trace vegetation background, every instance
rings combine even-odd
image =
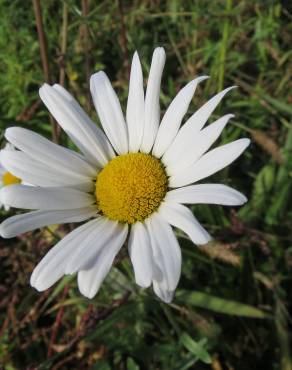
[[[129,68],[133,51],[138,50],[146,73],[149,69],[152,51],[158,45],[165,46],[167,57],[161,96],[163,111],[183,85],[198,75],[210,75],[211,79],[201,84],[193,100],[190,113],[219,90],[234,84],[240,88],[229,93],[214,115],[214,119],[226,113],[236,114],[220,140],[220,144],[242,137],[251,137],[252,145],[236,163],[212,177],[212,181],[230,184],[248,196],[249,202],[239,209],[199,205],[192,210],[214,237],[212,245],[196,248],[183,234],[178,234],[183,252],[183,267],[182,276],[173,304],[167,305],[156,299],[151,290],[141,290],[135,285],[132,271],[125,248],[95,299],[91,301],[79,295],[75,277],[64,279],[48,291],[39,294],[29,286],[29,278],[34,266],[54,243],[70,230],[70,226],[56,226],[23,235],[11,240],[0,240],[0,294],[0,368],[5,370],[24,369],[173,370],[199,369],[226,370],[292,369],[291,346],[291,321],[292,237],[291,220],[292,164],[291,87],[291,11],[288,7],[289,1],[271,0],[136,0],[132,1],[92,0],[50,0],[46,1],[0,0],[0,112],[1,146],[5,145],[3,134],[6,127],[18,125],[34,130],[65,145],[71,145],[58,128],[54,131],[47,111],[38,99],[38,88],[45,81],[60,82],[76,96],[92,117],[97,119],[88,92],[88,78],[94,72],[103,68],[111,79],[125,108],[127,96]],[[42,19],[46,45],[38,40],[36,15]],[[1,221],[9,215],[1,210]]]

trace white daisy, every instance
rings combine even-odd
[[[19,184],[23,181],[11,173],[2,165],[1,160],[0,162],[0,189],[6,186],[8,186],[14,184]],[[5,146],[5,150],[15,150],[15,149],[11,144],[7,143]],[[8,211],[10,207],[8,205],[4,204],[0,201],[0,208],[4,207],[5,210]]]
[[[0,228],[1,235],[6,238],[47,225],[59,223],[78,222],[93,218],[67,235],[48,252],[35,269],[31,277],[31,285],[40,291],[47,289],[65,274],[78,273],[78,285],[81,293],[89,298],[94,297],[111,267],[115,257],[129,236],[128,246],[137,284],[144,288],[153,285],[154,292],[165,302],[170,302],[179,280],[181,271],[181,251],[171,225],[184,231],[195,244],[206,244],[211,237],[183,203],[193,204],[202,203],[236,206],[246,202],[245,196],[230,187],[219,184],[207,184],[191,185],[215,173],[231,163],[245,150],[249,143],[249,139],[240,139],[207,152],[218,137],[232,115],[225,115],[207,127],[203,128],[208,119],[222,98],[231,88],[225,89],[206,103],[180,127],[197,86],[206,76],[196,78],[185,86],[175,97],[166,111],[160,124],[159,94],[162,73],[165,62],[164,48],[156,48],[153,55],[146,92],[144,97],[142,70],[138,54],[134,54],[131,71],[126,119],[124,118],[118,98],[104,72],[98,72],[91,77],[90,86],[94,104],[100,119],[104,132],[95,125],[72,96],[59,85],[50,86],[46,84],[41,87],[39,95],[51,113],[83,154],[77,153],[57,145],[26,129],[15,127],[7,129],[5,136],[19,151],[2,150],[0,158],[7,169],[16,176],[37,187],[14,185],[1,189],[0,200],[13,207],[29,209],[33,212],[12,217],[3,222]]]

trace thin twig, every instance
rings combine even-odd
[[[39,99],[35,101],[31,106],[27,107],[16,117],[16,121],[25,122],[30,120],[34,115],[37,110],[41,104],[41,100]]]
[[[86,107],[89,112],[90,109],[90,94],[89,87],[88,83],[89,83],[91,69],[90,65],[89,44],[89,35],[87,22],[87,18],[89,11],[89,1],[87,0],[82,0],[82,14],[84,22],[82,25],[81,30],[81,35],[83,43],[83,46],[85,58],[85,65],[86,87]]]
[[[64,365],[72,360],[74,360],[76,357],[76,353],[74,353],[69,356],[65,358],[56,364],[56,365],[52,367],[52,370],[55,370],[64,369]]]
[[[48,83],[50,83],[50,75],[48,59],[47,52],[46,40],[45,35],[43,29],[42,15],[41,10],[40,1],[38,0],[33,0],[34,9],[36,22],[38,36],[39,42],[41,59],[42,63],[45,80]]]
[[[65,86],[66,58],[67,45],[68,25],[68,6],[65,1],[63,4],[62,24],[61,35],[61,53],[59,59],[59,69],[60,67],[59,76],[59,84],[64,87]],[[57,137],[59,140],[61,133],[61,128],[58,124],[57,129]]]
[[[130,67],[128,49],[127,44],[126,29],[124,17],[124,12],[122,0],[118,0],[119,11],[121,28],[121,45],[123,56],[124,62],[124,66],[126,69],[128,73],[129,76],[130,74]]]
[[[91,307],[86,311],[82,327],[78,330],[76,334],[72,339],[67,345],[67,350],[71,350],[92,328],[97,326],[97,324],[105,319],[116,309],[126,303],[131,293],[127,291],[124,296],[120,299],[113,301],[110,307],[108,307],[100,311],[99,310],[93,311]]]
[[[60,64],[59,83],[60,85],[64,86],[65,82],[65,75],[66,59],[67,41],[68,21],[68,7],[66,3],[64,1],[63,8],[63,17],[61,35],[61,52],[59,64]]]
[[[89,305],[82,318],[77,331],[74,337],[66,344],[65,349],[61,352],[42,363],[32,370],[40,370],[46,368],[50,365],[50,369],[58,369],[63,368],[64,363],[66,363],[72,359],[76,356],[74,349],[78,344],[92,329],[97,327],[100,322],[103,321],[113,313],[116,309],[120,307],[127,302],[130,296],[131,292],[126,292],[122,298],[113,301],[110,306],[101,310],[93,310],[93,304]]]
[[[8,328],[10,320],[10,317],[7,315],[0,329],[0,337],[1,339],[3,335],[7,328]]]
[[[49,346],[48,345],[47,357],[49,358],[52,356],[53,352],[53,347],[55,343],[59,327],[60,327],[61,322],[64,312],[64,306],[62,306],[58,311],[52,330]],[[67,284],[64,288],[61,300],[65,299],[69,289],[69,287]]]
[[[46,41],[45,34],[43,29],[42,14],[41,10],[40,1],[38,0],[32,0],[33,2],[34,9],[37,29],[40,51],[41,58],[45,81],[50,84],[50,73],[48,59]],[[52,131],[53,141],[56,142],[58,141],[57,130],[57,124],[51,115],[50,116],[50,120],[52,127]]]

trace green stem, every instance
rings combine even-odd
[[[224,83],[225,67],[226,53],[228,44],[229,26],[229,20],[228,16],[227,16],[224,22],[222,35],[222,39],[219,58],[219,64],[218,85],[218,91],[224,90],[223,89]],[[226,12],[228,15],[232,8],[232,0],[226,0]]]

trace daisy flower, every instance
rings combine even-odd
[[[21,183],[21,179],[20,179],[5,169],[0,160],[0,189],[6,186],[8,186],[14,184],[19,184]],[[15,150],[13,146],[11,144],[7,143],[5,146],[5,150]],[[8,205],[4,204],[0,201],[0,209],[3,206],[6,211],[8,211],[10,207]]]
[[[156,295],[165,302],[171,301],[179,280],[181,271],[181,251],[172,226],[179,228],[196,244],[205,244],[212,238],[184,204],[208,203],[233,206],[243,204],[246,200],[245,196],[230,187],[220,184],[194,184],[232,163],[249,145],[249,139],[240,139],[208,151],[220,134],[232,115],[226,115],[204,128],[206,122],[222,98],[231,88],[226,89],[209,100],[181,126],[182,121],[198,84],[208,77],[199,77],[190,82],[178,93],[169,106],[160,122],[159,96],[162,73],[165,62],[165,52],[163,48],[156,48],[153,54],[146,91],[144,95],[142,70],[138,54],[134,54],[131,71],[126,115],[125,119],[117,96],[104,72],[98,72],[91,77],[90,87],[93,100],[103,131],[94,124],[71,95],[58,84],[51,86],[44,84],[40,89],[40,96],[47,108],[79,149],[81,154],[55,144],[27,129],[16,127],[6,129],[5,137],[19,150],[15,151],[1,150],[0,159],[6,168],[16,176],[35,186],[13,185],[0,190],[0,200],[12,207],[28,209],[33,211],[6,219],[0,227],[0,234],[6,238],[47,225],[83,221],[91,219],[68,234],[49,251],[33,271],[30,282],[39,292],[49,288],[64,275],[78,273],[78,286],[81,293],[88,298],[95,297],[117,254],[126,241],[137,284],[142,287],[152,286]]]

